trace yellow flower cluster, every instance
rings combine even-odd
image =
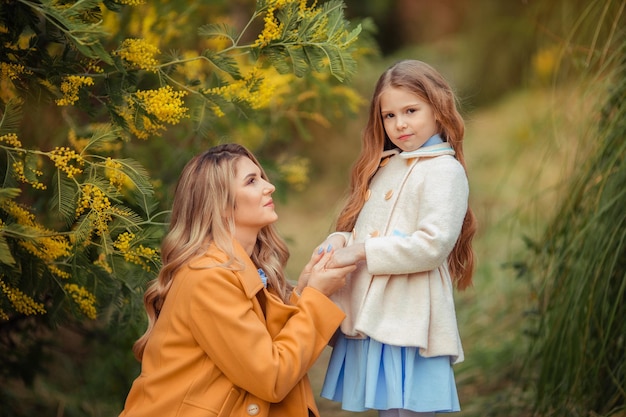
[[[264,27],[252,47],[264,47],[270,44],[272,40],[280,39],[283,31],[283,24],[278,22],[278,20],[275,15],[276,8],[281,7],[283,2],[276,1],[275,3],[270,5],[264,17]]]
[[[92,60],[88,60],[90,61],[86,62],[86,66],[87,72],[100,74],[104,73],[105,70],[98,63],[98,61]]]
[[[143,270],[150,271],[150,266],[147,262],[155,261],[158,255],[157,251],[155,249],[146,247],[140,244],[138,245],[132,245],[135,235],[129,232],[124,232],[119,235],[114,243],[114,247],[123,255],[125,261],[131,263],[142,266]]]
[[[188,116],[186,108],[182,99],[187,93],[183,91],[174,91],[171,86],[167,86],[154,90],[140,90],[135,93],[135,97],[142,103],[147,113],[154,115],[160,121],[172,124],[176,124],[184,117]]]
[[[35,242],[29,241],[21,241],[20,245],[33,254],[33,255],[47,263],[48,268],[50,271],[63,278],[68,277],[67,273],[63,272],[57,267],[51,264],[57,259],[68,255],[69,253],[70,246],[67,240],[62,236],[50,236],[48,237],[39,237]]]
[[[111,219],[112,206],[110,200],[100,188],[92,184],[83,184],[81,187],[81,193],[76,210],[76,218],[86,211],[89,211],[90,218],[98,232],[100,235],[108,229],[108,223]]]
[[[26,210],[13,201],[9,200],[4,200],[0,205],[10,216],[14,218],[16,222],[22,225],[31,226],[35,224],[35,216],[31,213]]]
[[[0,287],[14,308],[16,312],[26,315],[44,314],[46,311],[43,304],[37,302],[32,298],[25,294],[21,290],[9,286],[0,278]],[[3,311],[2,318],[8,319],[7,315]]]
[[[16,80],[19,79],[20,75],[31,75],[32,71],[26,69],[23,65],[3,62],[0,62],[0,78],[4,78],[12,80]]]
[[[117,3],[131,6],[135,6],[145,4],[145,0],[117,0]]]
[[[12,165],[13,173],[17,180],[24,183],[29,184],[35,189],[45,190],[47,188],[46,185],[38,181],[36,177],[44,175],[42,171],[30,168],[30,171],[35,175],[35,179],[29,180],[25,175],[24,170],[24,166],[23,162],[19,161],[15,161]]]
[[[13,133],[8,133],[10,134],[1,135],[0,138],[0,142],[3,142],[15,148],[21,148],[23,144],[19,140],[17,134]]]
[[[71,277],[70,273],[66,272],[62,270],[57,266],[53,264],[48,264],[50,265],[47,265],[49,271],[55,275],[59,277],[64,279],[68,279]]]
[[[2,203],[2,208],[18,223],[33,229],[43,236],[40,236],[33,241],[20,240],[20,245],[37,257],[47,263],[50,263],[59,258],[64,257],[69,255],[70,245],[66,237],[61,235],[54,235],[55,232],[47,229],[37,223],[34,215],[23,208],[13,201],[7,200]]]
[[[144,39],[134,39],[130,38],[124,40],[118,50],[113,53],[117,55],[130,64],[133,68],[146,70],[156,72],[156,68],[159,64],[158,60],[155,58],[160,52],[157,46],[151,44]]]
[[[100,253],[98,259],[93,262],[94,265],[99,266],[108,273],[111,274],[113,271],[106,259],[106,255],[104,253]]]
[[[208,94],[213,94],[218,95],[229,101],[244,101],[248,103],[252,109],[258,110],[267,107],[274,96],[276,85],[264,78],[255,70],[252,70],[243,80],[238,80],[230,84],[218,87],[215,87],[205,91]],[[220,108],[219,114],[214,108],[214,111],[218,116],[223,115]]]
[[[303,158],[294,158],[279,165],[279,171],[283,176],[287,182],[297,190],[302,191],[308,183],[309,179],[309,172],[310,160]]]
[[[63,288],[66,292],[70,294],[75,303],[77,304],[80,309],[88,318],[92,319],[96,319],[97,313],[95,306],[96,298],[94,294],[93,294],[83,287],[81,287],[76,284],[65,284]]]
[[[188,93],[181,91],[175,91],[169,85],[155,90],[141,90],[126,98],[127,106],[125,109],[118,109],[120,113],[127,123],[131,132],[140,139],[146,139],[151,135],[156,134],[165,129],[164,123],[176,124],[184,117],[188,117],[188,109],[185,107],[182,98]],[[137,124],[136,106],[140,106],[149,114],[157,118],[157,122],[146,116],[142,116],[141,124]]]
[[[134,188],[134,185],[130,179],[122,170],[122,165],[117,161],[109,157],[108,156],[104,163],[105,167],[105,175],[109,180],[110,184],[114,187],[120,192],[124,189]]]
[[[90,86],[95,84],[92,78],[87,76],[82,76],[70,75],[65,77],[61,85],[60,89],[63,94],[62,98],[56,100],[56,104],[59,106],[69,106],[74,105],[79,98],[79,93],[80,89],[84,86]]]
[[[68,178],[73,178],[77,175],[84,171],[76,165],[84,165],[84,161],[79,154],[67,147],[55,147],[48,155],[58,169],[66,174]],[[76,161],[73,165],[72,161]]]

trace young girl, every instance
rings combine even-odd
[[[337,248],[328,266],[358,264],[345,286],[331,297],[347,315],[337,334],[322,391],[323,397],[342,402],[342,408],[352,411],[378,409],[381,417],[428,416],[438,412],[460,411],[452,364],[463,361],[463,352],[457,327],[452,287],[463,289],[471,284],[474,262],[471,241],[476,229],[474,214],[468,206],[468,185],[462,146],[464,123],[457,109],[453,92],[442,76],[430,66],[420,61],[406,60],[397,63],[384,72],[377,82],[362,140],[362,151],[352,170],[349,197],[337,221],[337,232],[330,235],[325,243]]]
[[[272,226],[277,219],[272,196],[275,189],[255,157],[245,148],[236,144],[225,144],[214,147],[192,159],[183,170],[175,192],[169,231],[162,244],[163,266],[158,277],[145,292],[144,301],[149,320],[147,332],[134,344],[133,352],[141,362],[141,373],[134,382],[127,397],[121,417],[175,416],[186,417],[212,416],[303,417],[319,416],[307,373],[336,330],[345,314],[327,297],[345,283],[345,275],[354,270],[354,266],[333,269],[326,266],[333,249],[316,251],[302,273],[295,291],[284,276],[283,268],[288,258],[287,248]]]

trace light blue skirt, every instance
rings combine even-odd
[[[460,411],[460,407],[450,357],[446,356],[427,358],[420,356],[418,348],[387,345],[372,339],[348,339],[339,331],[330,359],[327,372],[320,396],[341,403],[344,410],[359,412],[369,409],[381,410],[396,409],[405,409],[417,412],[451,412]]]

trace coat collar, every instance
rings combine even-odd
[[[400,149],[396,148],[388,150],[382,152],[380,158],[381,160],[387,157],[398,155],[403,159],[407,159],[429,157],[434,157],[444,155],[455,155],[455,151],[449,143],[445,142],[437,144],[420,148],[414,151],[406,152],[402,152]]]
[[[233,254],[236,260],[227,268],[231,268],[238,276],[243,287],[244,291],[249,298],[253,297],[264,287],[258,272],[258,268],[254,264],[249,256],[239,242],[235,239],[232,240]],[[227,254],[221,250],[212,242],[207,251],[206,256],[210,258],[215,262],[213,266],[218,266],[227,262],[228,258]],[[196,261],[194,264],[199,265],[205,262]]]
[[[446,142],[433,145],[419,148],[416,150],[409,152],[402,152],[399,154],[400,158],[405,159],[424,157],[432,157],[444,155],[455,155],[455,152],[450,144]]]

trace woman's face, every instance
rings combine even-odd
[[[234,218],[237,234],[241,236],[244,233],[249,236],[256,236],[262,228],[276,221],[278,217],[274,209],[274,204],[271,195],[275,191],[275,187],[261,177],[261,170],[253,161],[246,157],[239,159],[236,163],[235,192],[235,205]]]
[[[422,146],[429,138],[438,133],[438,128],[434,113],[430,104],[425,101],[417,95],[403,88],[387,87],[381,92],[380,99],[381,114],[384,128],[388,136],[395,146],[406,152],[415,150]]]

